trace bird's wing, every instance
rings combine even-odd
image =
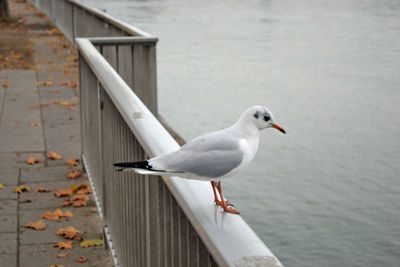
[[[235,168],[239,166],[243,159],[243,152],[240,148],[239,143],[240,139],[232,135],[222,131],[204,135],[192,140],[177,151],[170,153],[151,159],[149,162],[153,167],[155,169],[162,169],[171,172],[181,172],[193,174],[203,177],[216,178],[220,177],[228,173]]]

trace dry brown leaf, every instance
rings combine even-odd
[[[36,86],[51,86],[54,84],[50,81],[44,81],[40,82],[36,82]]]
[[[76,259],[76,262],[81,263],[83,263],[87,261],[87,258],[84,257],[80,257]]]
[[[49,159],[52,160],[58,160],[62,159],[62,156],[52,151],[50,151],[49,154]]]
[[[35,189],[35,192],[51,192],[51,190],[47,188],[43,187],[39,187]]]
[[[69,120],[73,120],[74,118],[70,116],[66,116],[62,118],[64,119],[62,120],[67,120],[65,121]]]
[[[58,255],[57,253],[57,258],[64,258],[68,256],[68,253],[59,253]]]
[[[3,83],[2,86],[3,88],[7,88],[10,84],[11,83]]]
[[[59,190],[55,192],[55,196],[57,197],[61,197],[68,196],[72,195],[73,193],[71,189],[59,189]]]
[[[59,219],[59,216],[51,212],[48,211],[41,215],[41,218],[43,218],[50,221],[55,221]]]
[[[96,213],[97,213],[97,208],[91,208],[91,212]]]
[[[32,122],[28,125],[30,125],[30,127],[36,127],[40,126],[40,123],[38,122]]]
[[[73,202],[72,206],[74,207],[78,207],[87,206],[87,201],[81,200],[77,200]]]
[[[73,106],[69,106],[68,108],[67,106],[67,110],[77,110],[77,108]]]
[[[22,201],[22,202],[26,203],[30,203],[35,201],[32,199],[25,199],[23,200]]]
[[[75,239],[76,236],[77,238],[78,233],[82,232],[78,230],[72,226],[68,226],[67,228],[60,228],[55,234],[62,236],[67,239]]]
[[[80,160],[76,158],[70,158],[66,160],[66,164],[70,166],[77,166],[80,162]]]
[[[32,165],[39,163],[40,161],[39,159],[31,157],[32,158],[28,158],[26,161],[27,164]]]
[[[63,213],[63,217],[72,217],[75,215],[70,211],[66,211]]]
[[[90,213],[86,212],[84,212],[80,215],[85,216],[90,216]]]
[[[0,189],[4,189],[6,187],[4,185],[0,183]]]
[[[17,193],[21,193],[29,191],[31,191],[31,188],[27,186],[21,185],[23,186],[19,186],[14,189],[13,192]]]
[[[85,248],[95,246],[99,246],[103,244],[103,240],[101,239],[87,239],[89,240],[84,240],[84,241],[80,243],[80,246]]]
[[[74,203],[67,201],[65,203],[64,201],[62,205],[63,207],[67,206],[70,206]]]
[[[44,230],[46,227],[45,223],[41,220],[34,222],[29,222],[23,226],[26,228],[29,228],[37,230]]]
[[[68,178],[70,179],[74,179],[78,178],[82,176],[82,172],[80,171],[75,171],[77,170],[73,171],[72,171],[68,173]]]
[[[68,241],[66,242],[57,242],[54,246],[59,248],[60,249],[71,249],[73,248],[73,244],[72,241]]]

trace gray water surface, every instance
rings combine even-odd
[[[244,218],[286,266],[400,266],[400,4],[398,0],[310,1],[225,0],[177,1],[172,0],[128,1],[84,0],[95,7],[107,9],[109,14],[160,37],[158,48],[158,79],[160,112],[174,129],[188,140],[206,132],[226,127],[234,123],[240,114],[249,105],[260,104],[268,106],[288,133],[284,135],[273,129],[264,131],[258,153],[248,172],[223,182],[224,192],[240,211]]]

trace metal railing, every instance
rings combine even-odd
[[[80,91],[82,158],[91,183],[104,225],[105,233],[116,264],[120,266],[272,266],[283,266],[240,216],[225,213],[217,206],[212,203],[213,195],[209,183],[173,177],[145,176],[127,172],[116,172],[111,163],[127,161],[137,161],[178,149],[178,144],[156,118],[156,107],[152,106],[156,92],[155,47],[157,38],[120,22],[98,11],[71,0],[49,1],[31,0],[48,15],[57,14],[53,19],[63,32],[76,37],[80,31],[76,23],[78,13],[87,12],[87,22],[80,20],[86,25],[93,23],[93,27],[87,27],[98,33],[97,27],[104,27],[104,22],[119,28],[124,34],[120,37],[75,38],[79,51]],[[60,12],[60,7],[72,6],[72,12]],[[148,98],[149,108],[142,100]],[[91,32],[85,32],[85,37],[90,37]],[[72,15],[72,20],[63,17]]]

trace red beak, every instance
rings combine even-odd
[[[285,134],[286,134],[286,131],[280,126],[276,124],[272,124],[272,127],[280,131]]]

